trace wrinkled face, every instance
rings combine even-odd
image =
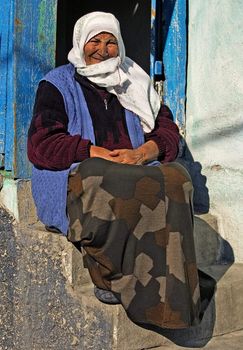
[[[118,44],[116,38],[112,34],[105,32],[103,32],[98,34],[92,38],[85,44],[84,49],[84,56],[86,64],[86,65],[90,65],[99,63],[113,57],[117,57],[118,55]]]

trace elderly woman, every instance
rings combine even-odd
[[[28,140],[28,157],[33,164],[32,189],[39,217],[49,230],[55,230],[68,236],[71,242],[81,242],[84,262],[95,285],[95,294],[100,300],[110,303],[121,303],[128,315],[134,322],[168,328],[183,328],[197,324],[199,319],[200,298],[193,239],[193,219],[191,201],[192,187],[189,176],[182,166],[174,162],[178,151],[179,133],[168,108],[161,104],[148,76],[138,65],[126,56],[118,21],[111,13],[93,12],[79,19],[74,27],[73,47],[68,56],[70,63],[49,72],[39,84]]]

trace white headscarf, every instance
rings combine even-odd
[[[154,88],[150,78],[144,70],[132,60],[125,56],[125,50],[120,31],[120,26],[118,21],[112,14],[103,12],[92,12],[81,17],[76,23],[74,27],[73,38],[73,47],[68,55],[68,60],[74,65],[77,70],[78,74],[85,76],[92,82],[102,87],[106,88],[108,92],[115,94],[123,107],[133,112],[139,116],[144,132],[150,132],[154,127],[156,118],[160,108],[160,100],[158,95]],[[118,42],[119,56],[101,62],[96,64],[86,65],[83,50],[85,44],[93,37],[102,32],[107,32],[113,34],[116,38]]]

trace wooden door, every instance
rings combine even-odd
[[[12,99],[13,87],[12,83],[13,79],[13,62],[12,58],[13,44],[13,2],[10,0],[1,0],[0,4],[3,15],[0,22],[0,168],[3,169],[11,170],[13,153],[10,151],[13,147],[14,126],[13,119],[13,104],[11,103]]]
[[[0,23],[0,56],[1,60],[0,71],[0,168],[10,172],[14,178],[28,178],[31,173],[31,166],[27,158],[26,146],[28,129],[31,118],[35,94],[39,80],[51,69],[56,65],[56,59],[60,61],[60,49],[66,54],[71,46],[73,23],[83,14],[93,10],[113,11],[120,21],[128,54],[146,70],[157,85],[163,81],[163,100],[171,109],[178,124],[183,132],[185,128],[185,105],[187,29],[186,17],[187,9],[187,0],[153,0],[149,1],[137,0],[126,0],[119,2],[108,0],[98,1],[76,0],[70,1],[58,0],[0,0],[0,4],[2,16]],[[60,41],[65,41],[65,46],[60,45]],[[58,47],[56,56],[56,43]],[[150,29],[150,19],[152,24]]]
[[[1,48],[0,54],[1,60],[0,75],[0,150],[1,168],[11,173],[14,178],[26,178],[30,176],[31,170],[31,166],[27,158],[26,142],[29,124],[32,114],[35,93],[39,80],[51,69],[55,66],[56,22],[56,16],[57,0],[0,0],[1,14],[0,28]]]

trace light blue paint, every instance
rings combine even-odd
[[[9,39],[8,46],[9,56],[8,60],[7,81],[7,98],[6,121],[6,133],[5,146],[6,144],[5,151],[5,170],[9,171],[13,171],[14,155],[14,148],[15,126],[15,109],[14,96],[15,92],[14,83],[14,59],[13,55],[14,49],[14,16],[15,6],[13,1],[11,1],[11,7],[10,12],[9,25],[11,36]]]
[[[163,0],[163,17],[164,17],[166,33],[164,35],[164,45],[163,60],[165,77],[164,88],[164,101],[172,111],[174,118],[182,130],[185,128],[185,100],[186,78],[187,43],[187,0]]]
[[[38,0],[23,0],[18,2],[16,9],[16,16],[20,22],[20,29],[16,28],[15,53],[16,79],[16,172],[16,177],[25,178],[29,176],[31,167],[28,161],[26,145],[28,127],[31,119],[35,93],[39,80],[51,69],[55,66],[56,19],[56,1]]]
[[[19,1],[15,0],[0,0],[1,9],[4,9],[0,28],[1,40],[1,57],[0,84],[0,104],[1,108],[0,129],[0,153],[5,153],[5,160],[4,169],[13,172],[14,177],[25,178],[29,176],[31,167],[27,157],[27,133],[32,114],[35,93],[39,80],[51,69],[55,66],[56,23],[57,5],[57,0],[48,1],[46,0],[23,0]]]
[[[155,48],[156,29],[156,25],[155,19],[156,21],[156,0],[151,0],[151,41],[150,60],[150,75],[151,79],[154,79],[154,70],[155,58],[155,54],[156,46]]]
[[[5,163],[0,165],[5,167],[6,170],[12,170],[13,150],[14,122],[13,113],[13,45],[14,11],[14,4],[12,0],[0,0],[0,5],[4,15],[1,19],[0,24],[0,58],[1,62],[0,69],[0,154],[5,154]]]
[[[3,10],[7,15],[0,23],[0,57],[1,61],[0,70],[0,79],[1,83],[0,88],[0,153],[4,153],[5,147],[5,133],[6,111],[6,98],[7,100],[6,93],[7,76],[8,54],[8,49],[7,45],[9,34],[9,12],[10,2],[1,0],[0,5]]]
[[[3,15],[0,26],[1,43],[0,92],[0,153],[5,153],[4,169],[12,172],[15,177],[27,178],[30,174],[30,165],[27,159],[26,145],[28,128],[32,113],[35,93],[38,82],[48,70],[54,67],[55,61],[56,9],[57,1],[35,0],[30,1],[26,0],[19,1],[15,0],[0,0],[0,5],[3,10]]]
[[[155,61],[154,70],[154,74],[157,75],[162,75],[162,61]]]
[[[183,132],[185,125],[185,106],[186,94],[185,96],[186,82],[187,40],[187,0],[151,0],[151,44],[150,67],[150,76],[155,81],[157,75],[161,81],[161,77],[164,67],[165,80],[163,86],[163,97],[164,103],[168,105],[172,111],[174,118]],[[158,46],[161,47],[162,52],[158,52]],[[161,4],[162,6],[162,16],[160,12]]]
[[[153,80],[155,80],[155,76],[157,75],[161,75],[162,73],[162,60],[159,58],[162,58],[162,52],[159,52],[159,42],[162,43],[162,32],[160,29],[162,20],[161,11],[161,0],[152,0],[151,5],[151,42],[150,63],[150,75]]]

